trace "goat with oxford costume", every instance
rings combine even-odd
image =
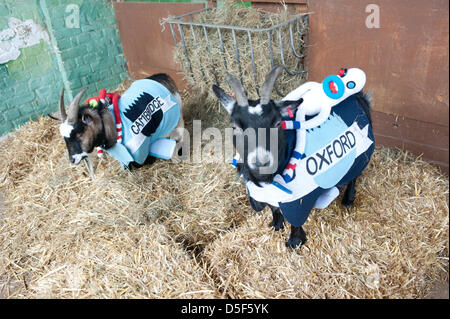
[[[236,101],[214,84],[212,89],[221,103],[230,115],[230,121],[234,129],[234,144],[237,149],[236,166],[239,173],[244,179],[252,208],[257,211],[261,211],[268,205],[272,211],[273,221],[269,224],[276,230],[283,229],[285,218],[291,225],[291,234],[286,246],[294,248],[305,243],[307,238],[303,227],[313,207],[324,208],[339,194],[338,188],[347,186],[342,201],[346,207],[350,207],[354,201],[356,179],[368,164],[374,149],[374,140],[371,122],[369,97],[361,91],[365,82],[365,73],[358,69],[341,69],[338,76],[327,77],[321,85],[307,82],[280,101],[270,100],[273,84],[283,68],[275,67],[267,75],[258,100],[248,100],[242,85],[235,77],[229,75],[229,82],[235,94]],[[248,129],[256,131],[265,130],[266,134],[254,134],[257,143],[249,143]],[[274,151],[265,141],[277,142],[278,148]],[[286,170],[291,170],[292,174],[286,179]],[[243,148],[236,147],[240,140]],[[298,149],[302,151],[301,156],[297,156]],[[301,126],[294,127],[295,121]],[[318,93],[317,88],[324,91]],[[327,98],[320,99],[323,94]]]

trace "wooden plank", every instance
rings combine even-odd
[[[403,150],[406,150],[413,154],[417,156],[421,156],[423,160],[440,167],[444,173],[448,175],[449,171],[449,154],[448,150],[444,150],[432,147],[431,146],[412,142],[410,141],[402,140],[396,137],[388,136],[381,134],[374,133],[375,137],[375,142],[377,146],[381,146],[380,145]]]
[[[382,145],[406,150],[418,156],[422,156],[424,160],[428,161],[439,166],[448,174],[449,166],[449,132],[448,127],[436,124],[410,119],[405,117],[386,114],[381,112],[372,111],[372,119],[376,145]]]
[[[182,80],[181,68],[173,59],[174,41],[168,24],[163,28],[160,24],[161,19],[168,17],[169,15],[176,16],[200,9],[205,6],[200,3],[160,3],[114,2],[114,7],[118,29],[124,53],[125,59],[128,63],[128,70],[132,79],[137,79],[145,77],[158,72],[165,72],[172,76],[179,88],[184,88],[184,83]]]
[[[381,112],[373,111],[372,116],[374,131],[381,134],[398,138],[402,140],[412,141],[416,143],[426,144],[438,148],[443,149],[448,151],[449,147],[449,132],[448,127],[442,125],[425,122],[407,118],[402,116],[389,115]]]

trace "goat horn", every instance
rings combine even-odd
[[[271,95],[274,84],[277,78],[284,68],[281,66],[277,66],[272,69],[266,76],[265,81],[263,85],[261,90],[260,101],[261,105],[263,105],[267,104],[270,100]]]
[[[233,90],[235,94],[236,100],[239,106],[248,106],[248,100],[243,87],[240,81],[236,78],[230,74],[228,74],[228,82]]]
[[[59,106],[60,118],[63,123],[66,120],[67,116],[65,109],[64,100],[64,87],[61,92],[60,98],[59,101]]]
[[[78,118],[78,114],[79,104],[82,97],[85,92],[86,92],[87,88],[86,88],[76,95],[74,99],[70,105],[68,113],[67,122],[69,123],[73,123],[77,122]]]

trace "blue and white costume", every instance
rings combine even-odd
[[[302,226],[307,219],[312,208],[317,207],[324,208],[337,196],[335,187],[347,184],[359,175],[368,164],[374,149],[374,138],[369,119],[360,106],[356,96],[352,95],[334,107],[329,117],[318,127],[306,130],[306,144],[304,148],[304,157],[296,165],[293,179],[288,184],[281,175],[276,175],[273,184],[261,183],[262,188],[247,180],[246,185],[252,207],[258,211],[263,209],[265,205],[261,206],[254,202],[267,203],[281,209],[284,216],[289,223],[295,226]],[[293,153],[298,142],[296,130],[286,130],[289,145]],[[284,166],[278,168],[278,174],[283,173]],[[321,202],[327,202],[324,206]]]
[[[166,159],[170,159],[175,148],[176,141],[162,137],[168,135],[178,124],[180,117],[180,107],[175,98],[168,89],[158,82],[148,79],[142,79],[134,82],[124,94],[120,97],[119,104],[119,108],[122,125],[122,143],[117,142],[112,148],[104,150],[117,160],[124,166],[128,166],[130,162],[136,162],[139,164],[143,164],[149,155]],[[109,108],[114,117],[113,105],[109,105]]]

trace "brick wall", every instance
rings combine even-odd
[[[7,31],[11,36],[11,23],[31,19],[35,25],[42,27],[43,33],[48,34],[48,40],[43,38],[36,44],[20,48],[20,55],[0,65],[0,137],[31,119],[35,119],[39,114],[46,114],[56,111],[58,98],[62,88],[66,89],[66,101],[70,101],[83,87],[89,87],[87,95],[96,93],[100,88],[113,89],[128,76],[117,31],[113,8],[108,0],[58,0],[24,1],[4,0],[0,5],[0,60],[11,52],[11,43],[18,35],[8,38]]]

